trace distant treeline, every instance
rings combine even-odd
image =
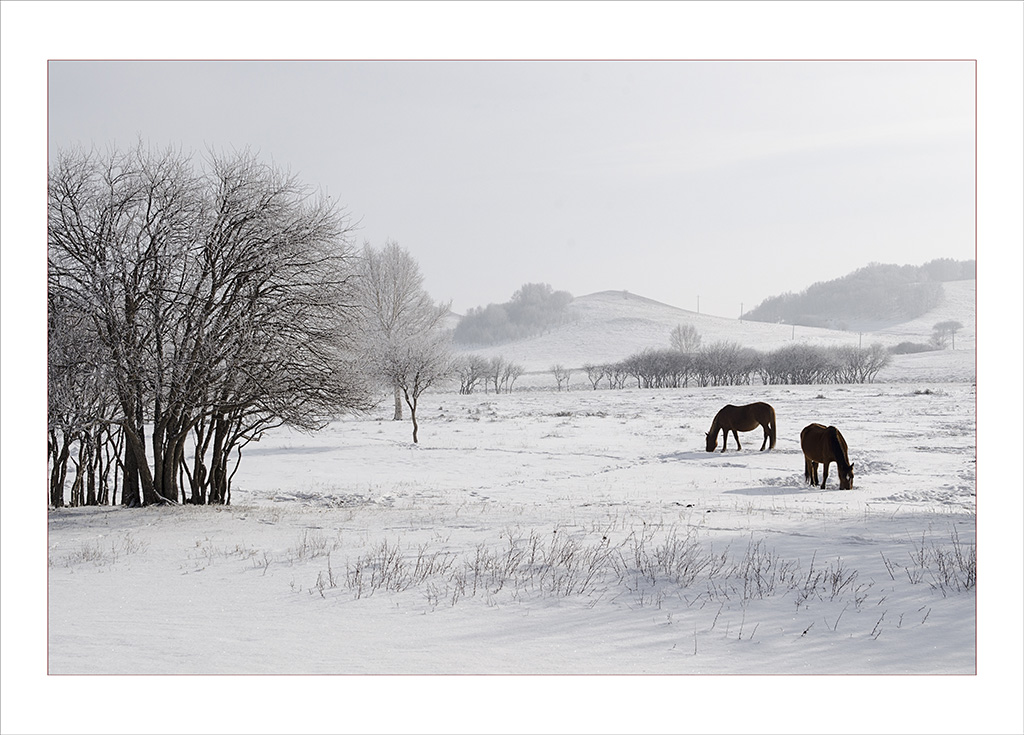
[[[975,260],[957,261],[950,259],[937,259],[920,266],[902,266],[873,263],[841,278],[814,284],[799,294],[787,293],[766,299],[756,307],[743,315],[744,319],[775,323],[783,323],[817,327],[844,328],[847,319],[903,320],[916,318],[938,305],[943,295],[942,282],[975,279]]]
[[[648,349],[630,356],[617,363],[583,366],[593,388],[605,387],[672,388],[752,384],[756,381],[766,385],[785,384],[860,383],[872,382],[880,370],[891,362],[891,353],[878,343],[869,347],[843,346],[824,347],[802,344],[789,345],[767,352],[763,352],[731,342],[716,342],[689,353],[673,349]]]
[[[472,394],[477,387],[482,386],[485,392],[489,392],[492,388],[495,393],[511,393],[517,379],[524,374],[525,370],[520,364],[512,362],[501,356],[496,356],[488,360],[479,355],[462,356],[455,360],[453,367],[453,374],[459,380],[460,386],[459,393],[465,395]]]
[[[453,338],[455,343],[465,345],[489,345],[527,338],[540,334],[562,323],[567,315],[567,307],[574,297],[566,291],[554,291],[549,284],[527,283],[514,293],[510,301],[500,304],[490,304],[485,307],[470,308],[455,327]]]

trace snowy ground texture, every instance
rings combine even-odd
[[[49,673],[568,674],[974,673],[975,669],[975,518],[974,387],[968,384],[900,385],[711,388],[702,390],[533,392],[481,396],[435,395],[423,409],[420,446],[410,445],[409,425],[374,416],[342,420],[312,437],[283,430],[248,448],[230,508],[79,508],[50,512]],[[834,467],[826,490],[805,486],[798,431],[812,420],[839,426],[847,440],[857,475],[853,491],[839,491]],[[704,434],[719,406],[765,399],[775,405],[780,428],[776,450],[760,452],[761,431],[741,435],[742,451],[704,452]]]
[[[387,400],[376,414],[343,419],[312,436],[279,429],[246,449],[230,507],[51,509],[47,517],[47,699],[65,704],[42,711],[33,732],[786,732],[1014,732],[991,718],[1020,708],[1020,671],[999,675],[1003,654],[1019,657],[1020,620],[977,602],[974,575],[980,558],[982,598],[1019,612],[1015,584],[994,571],[1021,539],[976,532],[977,456],[973,281],[948,288],[946,304],[915,327],[878,325],[863,341],[925,340],[933,322],[954,317],[966,324],[955,351],[900,356],[872,385],[591,391],[578,373],[569,392],[556,392],[547,369],[554,354],[571,366],[621,357],[660,340],[677,323],[695,320],[707,340],[730,339],[765,350],[795,339],[794,330],[696,315],[643,299],[601,294],[582,299],[579,319],[552,334],[490,351],[524,363],[528,371],[511,395],[430,393],[421,402],[420,445],[412,445],[410,422],[391,422]],[[834,467],[825,490],[805,485],[798,432],[811,421],[837,425],[846,437],[857,475],[853,491],[839,491]],[[780,426],[776,449],[760,453],[761,431],[741,434],[742,451],[704,452],[704,434],[721,405],[759,400],[774,404]],[[990,530],[1005,520],[999,509],[1019,507],[1019,469],[992,461],[981,485]],[[862,335],[824,331],[795,338],[822,344],[859,342]],[[105,691],[116,695],[117,706],[82,715]],[[199,680],[182,674],[264,674]],[[168,702],[153,722],[153,697]]]

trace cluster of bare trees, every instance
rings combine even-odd
[[[820,347],[798,344],[763,352],[730,342],[717,342],[701,347],[693,352],[683,352],[677,349],[647,349],[616,363],[583,366],[593,389],[597,389],[604,383],[608,388],[619,389],[635,385],[639,388],[678,388],[692,385],[701,387],[750,384],[757,380],[765,384],[871,383],[879,371],[891,362],[890,353],[877,343],[868,348],[848,347]]]
[[[165,502],[228,503],[232,473],[243,446],[271,427],[285,424],[313,431],[343,411],[370,407],[364,328],[360,322],[348,216],[327,197],[313,193],[293,176],[261,162],[249,152],[210,156],[203,166],[176,150],[153,153],[140,143],[133,150],[102,155],[77,151],[59,153],[49,172],[48,243],[49,289],[49,443],[52,505],[63,505],[69,460],[76,470],[71,503],[114,502],[120,488],[123,503],[130,506]]]
[[[454,364],[454,373],[460,384],[459,393],[465,395],[471,394],[482,385],[486,393],[492,390],[497,394],[502,393],[511,393],[517,379],[522,376],[524,370],[522,366],[501,356],[495,356],[489,360],[477,355],[467,355],[456,360]]]

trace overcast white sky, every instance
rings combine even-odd
[[[937,257],[968,259],[975,257],[975,65],[972,61],[820,62],[803,61],[515,62],[342,61],[322,62],[106,62],[52,61],[49,65],[49,147],[126,147],[139,138],[159,148],[171,143],[196,152],[250,146],[341,201],[360,224],[356,243],[396,240],[418,259],[432,297],[452,301],[455,311],[506,300],[525,282],[544,282],[578,296],[605,289],[625,290],[692,310],[732,317],[773,295],[843,275],[872,261],[915,265]]]

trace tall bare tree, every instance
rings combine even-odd
[[[391,352],[404,341],[440,331],[450,311],[450,303],[435,303],[423,287],[423,280],[417,261],[396,242],[388,240],[380,250],[365,242],[361,256],[358,287],[359,299],[365,314],[366,335],[371,349],[379,357]],[[394,420],[403,420],[402,387],[392,381],[391,385],[394,395]]]

